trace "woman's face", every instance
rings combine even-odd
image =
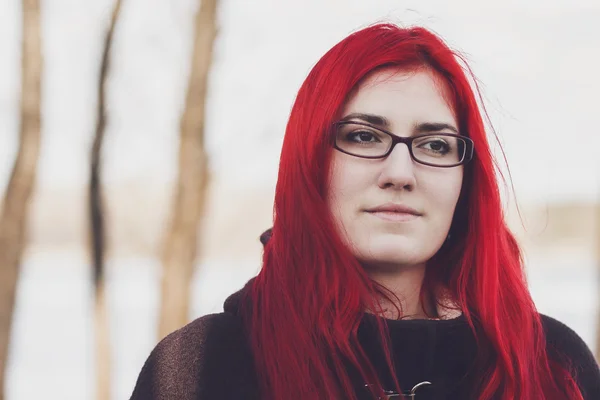
[[[381,159],[364,159],[333,150],[332,171],[328,195],[329,206],[342,236],[351,247],[356,257],[368,268],[388,271],[406,267],[421,266],[439,250],[447,236],[461,189],[463,174],[463,166],[447,168],[432,167],[417,163],[412,160],[406,145],[398,143],[388,157]],[[430,72],[424,70],[410,73],[391,69],[376,72],[364,79],[349,99],[343,110],[342,119],[369,123],[374,126],[382,128],[398,136],[407,137],[418,135],[425,130],[431,133],[457,133],[458,127],[453,111],[443,96],[443,84]],[[384,206],[402,206],[412,208],[416,214],[389,211],[373,212],[373,209]],[[381,123],[375,124],[374,117],[379,117]]]

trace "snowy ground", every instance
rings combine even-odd
[[[76,256],[41,253],[29,256],[25,263],[20,284],[11,360],[8,379],[8,400],[50,399],[71,400],[92,399],[94,374],[92,344],[91,295],[88,272],[83,259]],[[155,343],[155,326],[158,295],[158,263],[150,259],[124,259],[113,262],[109,267],[108,282],[113,348],[114,399],[128,399],[140,368]],[[596,275],[592,263],[569,264],[556,262],[552,265],[533,264],[529,271],[532,292],[540,311],[560,319],[579,333],[588,344],[592,345],[595,331],[593,316],[596,310],[597,298],[595,291]],[[238,288],[256,272],[256,262],[240,263],[206,263],[194,281],[193,315],[197,316],[220,311],[223,299]]]

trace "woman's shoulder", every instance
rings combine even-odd
[[[253,364],[240,317],[227,312],[200,317],[162,339],[153,350],[143,366],[131,398],[132,400],[145,399],[170,399],[229,398],[228,388],[235,387],[239,390],[254,391]]]
[[[594,358],[589,348],[582,338],[572,329],[562,322],[552,317],[540,313],[547,343],[550,349],[554,349],[564,353],[567,355],[575,356],[582,361],[586,360],[595,362]]]
[[[172,368],[189,369],[190,364],[197,364],[198,359],[205,359],[209,356],[220,356],[219,352],[229,350],[233,344],[239,345],[243,338],[241,318],[226,312],[202,316],[198,318],[179,329],[168,335],[158,343],[150,355],[149,361],[153,361]]]
[[[541,314],[542,322],[544,329],[546,338],[548,353],[551,358],[568,368],[573,373],[575,378],[584,394],[584,399],[600,399],[600,371],[599,366],[592,352],[589,347],[581,337],[572,329],[557,319]]]
[[[200,349],[210,342],[211,346],[217,346],[221,343],[226,344],[229,340],[238,341],[243,333],[241,318],[228,312],[220,312],[222,313],[209,314],[198,318],[170,334],[160,341],[154,350],[159,352],[168,353],[174,350],[190,349],[195,348]]]

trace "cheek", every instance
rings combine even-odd
[[[366,175],[366,168],[353,162],[342,155],[333,158],[328,193],[328,201],[332,207],[343,208],[347,207],[358,201],[361,195],[365,193],[368,185],[368,178]]]
[[[339,228],[344,231],[353,230],[354,222],[357,217],[358,210],[365,205],[364,201],[365,193],[369,193],[369,185],[373,180],[368,175],[368,168],[363,164],[359,164],[343,157],[334,157],[331,172],[327,199],[330,210]]]
[[[448,174],[447,176],[429,180],[423,189],[426,193],[429,203],[429,207],[431,210],[435,210],[439,217],[444,220],[451,220],[461,192],[462,182],[462,172],[459,174]]]

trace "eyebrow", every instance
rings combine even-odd
[[[387,129],[389,130],[391,125],[390,121],[385,117],[379,115],[363,113],[351,113],[341,119],[341,122],[356,120],[360,120],[375,126]],[[456,134],[459,134],[457,128],[450,124],[446,123],[428,122],[418,123],[413,126],[413,130],[416,134],[433,133],[445,130],[449,130]]]
[[[455,133],[455,134],[459,134],[458,130],[454,126],[450,124],[444,123],[419,123],[414,126],[414,131],[417,133],[432,133],[441,131],[445,130],[449,130]]]
[[[354,120],[358,119],[368,123],[374,125],[385,128],[389,128],[391,125],[387,118],[379,115],[362,113],[351,113],[341,119],[342,122]]]

